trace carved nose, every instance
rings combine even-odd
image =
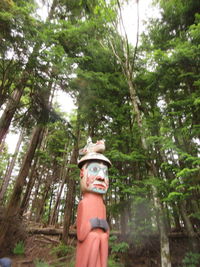
[[[98,175],[99,176],[103,178],[105,178],[105,174],[103,170],[101,169]]]
[[[103,172],[101,176],[101,174],[97,174],[99,175],[95,178],[97,179],[95,180],[104,181],[104,177]]]

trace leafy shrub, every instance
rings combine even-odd
[[[23,241],[19,241],[18,244],[17,242],[13,250],[13,253],[17,255],[23,255],[25,253],[25,249],[24,242]]]
[[[125,255],[122,254],[126,253],[129,248],[129,244],[125,242],[118,242],[116,236],[111,236],[109,240],[109,246],[111,249],[111,255],[108,261],[108,267],[120,267],[124,266],[121,262],[125,261],[123,259]]]
[[[109,244],[111,248],[111,254],[116,253],[125,253],[129,248],[129,244],[125,242],[117,242],[117,237],[115,236],[111,236],[109,240]]]
[[[111,257],[108,259],[108,267],[121,267],[125,266],[123,265],[122,264],[118,262],[114,259]]]
[[[59,257],[63,257],[67,255],[72,255],[74,252],[75,248],[73,246],[69,246],[68,244],[68,246],[62,243],[60,243],[60,244],[52,249],[52,253],[55,254]]]
[[[200,255],[199,253],[195,253],[190,252],[186,253],[186,254],[182,262],[184,267],[196,267],[200,266]]]
[[[121,242],[116,244],[112,247],[111,252],[112,253],[125,253],[129,248],[129,247],[128,243],[125,242]]]
[[[38,260],[37,260],[34,262],[36,267],[53,267],[53,266],[48,264],[48,263]]]

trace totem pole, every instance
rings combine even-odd
[[[111,165],[111,161],[102,154],[105,149],[104,141],[98,141],[94,145],[89,138],[89,140],[85,148],[81,150],[79,154],[84,155],[78,162],[78,167],[81,169],[80,174],[80,180],[82,195],[82,200],[78,203],[77,222],[77,238],[78,240],[76,258],[76,267],[107,267],[108,248],[109,228],[106,218],[106,209],[103,200],[103,196],[107,191],[109,185],[108,174],[108,169]]]

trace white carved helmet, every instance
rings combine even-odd
[[[78,161],[78,166],[81,170],[82,166],[87,162],[85,161],[95,160],[99,160],[104,162],[109,166],[107,167],[111,167],[112,164],[111,163],[109,159],[102,154],[101,153],[91,152],[92,153],[88,153],[84,156]]]

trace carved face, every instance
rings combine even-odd
[[[103,162],[94,161],[92,162],[86,163],[81,170],[80,176],[81,178],[81,188],[82,192],[92,192],[100,194],[105,194],[107,191],[109,185],[108,174],[108,166],[103,163]]]

